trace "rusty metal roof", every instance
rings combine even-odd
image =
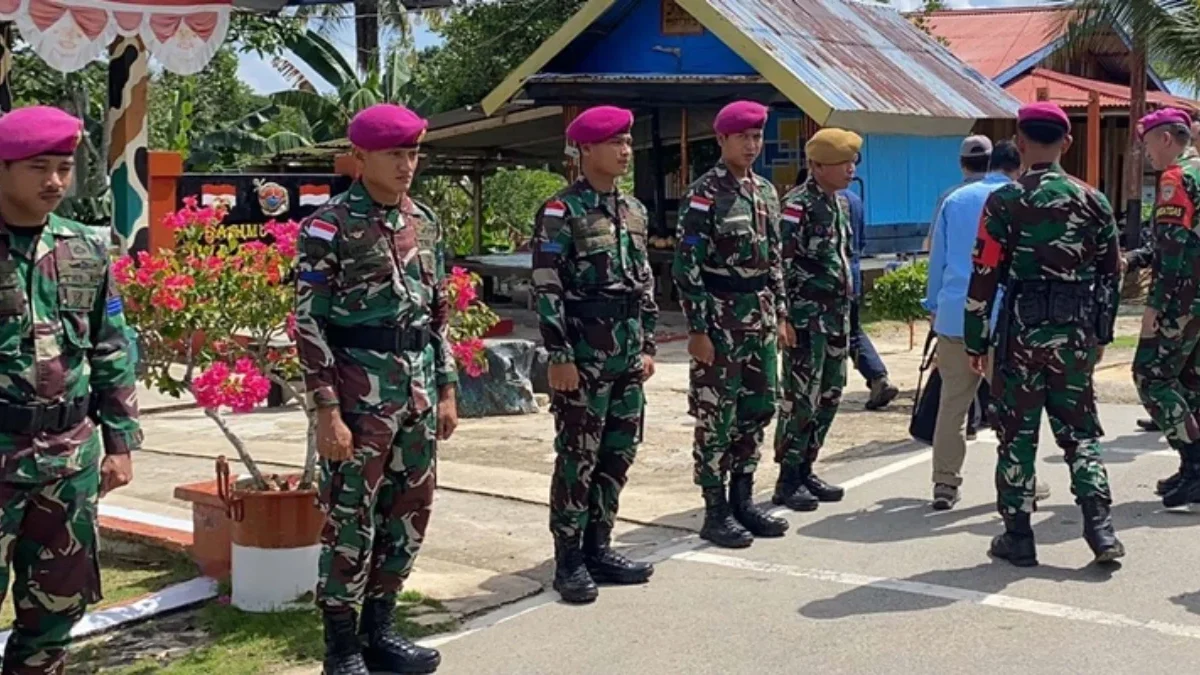
[[[903,15],[891,8],[841,0],[679,0],[679,4],[742,56],[821,125],[873,129],[882,124],[897,132],[912,125],[912,133],[953,133],[944,126],[950,124],[963,131],[979,118],[1014,118],[1020,103],[911,24]]]

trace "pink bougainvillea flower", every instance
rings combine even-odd
[[[227,407],[238,413],[249,412],[269,395],[271,384],[269,378],[261,372],[250,358],[243,357],[236,362],[232,370],[223,362],[216,362],[193,380],[192,389],[198,404],[207,409]]]
[[[186,209],[193,210],[198,207],[198,201],[197,197],[193,195],[188,195],[190,196],[185,196],[182,200]]]
[[[133,265],[133,260],[129,255],[124,255],[116,260],[112,266],[113,275],[118,284],[126,284],[130,282],[132,278],[132,273],[130,269]]]
[[[461,289],[455,294],[454,303],[457,310],[462,311],[466,311],[477,298],[477,292],[474,286],[468,286]]]
[[[195,286],[195,279],[184,274],[176,274],[170,276],[163,280],[163,287],[168,290],[175,291],[192,288]]]
[[[154,305],[172,311],[180,311],[184,309],[186,304],[180,296],[163,287],[154,292],[152,301]]]

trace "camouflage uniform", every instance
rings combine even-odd
[[[449,308],[444,269],[445,249],[441,229],[432,211],[406,197],[398,209],[377,205],[360,181],[304,221],[299,242],[296,314],[299,356],[304,369],[309,405],[338,407],[355,440],[352,459],[340,462],[322,461],[320,501],[327,518],[322,536],[317,603],[327,611],[351,609],[357,602],[394,596],[410,573],[424,537],[436,485],[436,413],[439,387],[457,382],[457,371],[446,334]]]
[[[680,202],[677,249],[672,272],[690,333],[709,335],[716,353],[712,366],[691,360],[688,411],[697,420],[694,437],[694,482],[704,490],[707,500],[724,499],[725,475],[751,477],[757,469],[764,432],[774,416],[777,384],[777,321],[784,309],[778,221],[778,198],[774,186],[756,174],[741,182],[721,162],[693,182]],[[740,515],[741,524],[750,527]]]
[[[775,461],[782,465],[774,501],[802,511],[817,508],[817,501],[836,501],[842,497],[841,490],[828,485],[812,474],[812,467],[838,410],[846,380],[850,305],[854,294],[850,263],[850,233],[846,198],[828,194],[811,178],[788,192],[783,199],[781,222],[785,283],[787,291],[787,318],[796,332],[796,347],[783,350],[783,399],[775,440]]]
[[[40,233],[0,224],[0,556],[0,602],[9,586],[9,565],[16,569],[12,588],[17,621],[4,653],[5,674],[64,673],[70,629],[101,596],[97,549],[97,515],[101,454],[125,454],[140,448],[142,439],[135,385],[136,378],[126,334],[122,304],[108,265],[107,243],[87,226],[52,215]]]
[[[990,341],[989,320],[998,285],[1006,279],[1005,304],[997,320],[995,362],[991,401],[992,423],[1000,435],[996,473],[998,511],[1004,516],[1007,531],[1032,540],[1029,516],[1035,509],[1035,461],[1043,406],[1047,411],[1057,443],[1064,450],[1071,477],[1072,491],[1085,513],[1085,538],[1091,526],[1112,529],[1106,513],[1112,497],[1097,441],[1103,434],[1095,403],[1092,380],[1098,347],[1110,342],[1118,299],[1119,251],[1117,226],[1105,195],[1066,174],[1058,164],[1041,164],[1032,166],[1016,183],[1001,187],[990,195],[981,220],[965,313],[964,340],[968,355],[987,355]]]
[[[1186,465],[1200,460],[1200,383],[1192,363],[1200,341],[1200,296],[1197,292],[1197,279],[1200,274],[1200,236],[1194,230],[1196,209],[1200,202],[1200,169],[1191,164],[1184,165],[1182,159],[1162,173],[1156,211],[1152,286],[1147,301],[1147,314],[1133,364],[1134,379],[1143,404],[1172,447],[1178,451]],[[1169,507],[1188,502],[1182,491],[1167,489],[1163,500]]]
[[[550,198],[537,213],[533,237],[533,276],[541,334],[552,364],[575,363],[581,386],[573,392],[554,392],[551,409],[555,416],[557,457],[550,493],[550,530],[556,537],[577,542],[585,533],[598,532],[603,539],[611,532],[618,509],[620,494],[642,438],[644,406],[642,355],[655,355],[654,331],[658,313],[647,246],[647,210],[636,198],[625,194],[601,194],[582,178]]]

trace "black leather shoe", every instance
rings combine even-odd
[[[1030,513],[1020,513],[1014,516],[1004,516],[1005,528],[1005,533],[994,537],[989,550],[989,554],[994,557],[1005,560],[1018,567],[1031,567],[1037,565],[1036,548],[1032,529],[1030,523]]]
[[[328,610],[323,612],[325,651],[322,675],[370,675],[362,653],[362,649],[357,630],[357,616],[353,610],[334,612]]]
[[[1143,430],[1149,432],[1160,431],[1160,429],[1156,422],[1152,419],[1143,418],[1136,421],[1136,425]]]
[[[1164,479],[1159,480],[1156,485],[1155,494],[1161,497],[1174,490],[1183,479],[1184,469],[1185,463],[1181,460],[1179,468],[1174,474]]]
[[[731,510],[726,498],[724,486],[703,488],[703,496],[706,504],[705,519],[699,536],[703,539],[723,548],[746,548],[753,543],[753,535],[733,518]]]
[[[1125,548],[1116,536],[1111,516],[1110,505],[1094,497],[1084,499],[1080,501],[1084,519],[1083,535],[1095,556],[1095,562],[1101,563],[1113,561],[1125,555]]]
[[[1162,502],[1165,507],[1172,508],[1192,503],[1200,503],[1200,465],[1188,461],[1178,481],[1171,490],[1162,495]]]
[[[784,519],[772,516],[758,507],[753,500],[753,474],[735,474],[730,477],[729,496],[729,502],[733,517],[755,537],[779,537],[784,535],[788,528],[788,522]]]
[[[821,502],[837,502],[843,499],[844,495],[844,489],[839,486],[833,485],[825,481],[815,474],[809,469],[803,483],[813,495]]]
[[[577,604],[591,603],[598,597],[598,590],[584,562],[578,535],[571,537],[559,536],[555,537],[555,553],[556,567],[553,587],[560,595],[565,602]]]
[[[440,655],[438,651],[417,645],[398,633],[394,628],[395,596],[374,598],[364,601],[361,633],[364,644],[363,657],[369,671],[402,674],[423,674],[434,673],[440,665]]]
[[[599,583],[630,584],[644,583],[652,576],[654,569],[650,563],[636,562],[610,548],[611,534],[611,526],[590,523],[585,534],[583,552],[585,565],[594,582]]]
[[[778,505],[784,505],[793,510],[804,512],[816,510],[819,505],[819,501],[806,484],[804,475],[800,466],[790,466],[785,464],[780,466],[780,472],[772,499],[772,503]]]

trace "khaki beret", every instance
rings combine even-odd
[[[836,164],[855,161],[863,142],[861,137],[856,133],[841,129],[827,128],[819,131],[810,138],[805,147],[807,159],[820,164]]]

